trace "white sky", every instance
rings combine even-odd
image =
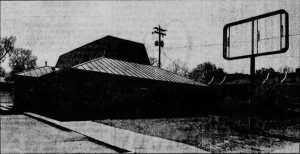
[[[1,37],[13,35],[17,37],[16,46],[32,50],[34,55],[38,57],[37,64],[40,66],[44,65],[44,61],[48,61],[48,65],[55,66],[58,56],[80,46],[105,36],[110,35],[139,42],[144,43],[149,56],[157,57],[158,53],[154,43],[158,36],[150,34],[154,27],[160,24],[162,28],[168,29],[167,36],[163,38],[165,45],[163,51],[168,57],[174,61],[178,60],[187,65],[190,70],[197,65],[206,61],[210,61],[230,73],[238,72],[243,73],[249,73],[249,59],[245,59],[233,61],[224,60],[222,56],[222,45],[202,46],[208,44],[222,44],[223,36],[222,37],[223,26],[228,23],[276,10],[280,9],[284,9],[290,14],[290,34],[300,34],[300,0],[255,0],[257,1],[235,0],[216,1],[207,0],[197,1],[192,1],[89,1],[85,2],[81,1],[17,1],[13,2],[5,1],[1,1]],[[290,47],[287,53],[258,58],[256,61],[256,68],[267,67],[272,67],[276,69],[283,66],[289,66],[295,68],[300,66],[300,35],[290,36]],[[162,53],[162,63],[163,67],[167,67],[171,63]],[[2,66],[8,71],[7,60]]]

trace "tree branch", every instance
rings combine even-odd
[[[0,63],[4,57],[8,54],[7,50],[0,58]]]

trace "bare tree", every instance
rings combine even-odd
[[[7,55],[11,55],[13,53],[14,49],[14,45],[16,41],[16,37],[12,36],[8,37],[0,38],[0,63],[1,63],[5,60],[6,56]]]
[[[187,77],[189,72],[188,73],[188,69],[185,63],[184,65],[179,59],[177,59],[174,61],[166,67],[166,70],[168,70],[176,74]]]

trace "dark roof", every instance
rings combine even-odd
[[[135,42],[119,38],[111,36],[106,36],[102,38],[89,43],[82,46],[64,54],[60,56],[57,62],[56,67],[61,68],[71,67],[76,65],[96,58],[103,57],[136,63],[148,65],[150,65],[150,63],[145,47],[142,43]]]
[[[17,75],[22,76],[35,77],[39,77],[50,73],[55,71],[59,70],[58,68],[47,66],[43,66],[45,67],[40,67],[36,68],[26,71],[19,73],[17,73]]]
[[[102,57],[74,66],[73,68],[90,71],[119,75],[125,76],[129,76],[138,78],[142,78],[154,80],[165,81],[179,83],[197,85],[206,86],[206,85],[186,78],[168,71],[149,65],[145,65],[134,63],[118,60]]]

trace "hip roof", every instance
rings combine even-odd
[[[207,86],[206,85],[198,82],[196,82],[187,78],[173,73],[153,66],[134,63],[119,60],[102,57],[95,59],[76,65],[71,68],[73,68],[90,71],[92,71],[111,74],[141,78],[163,81],[179,83],[195,85]]]

